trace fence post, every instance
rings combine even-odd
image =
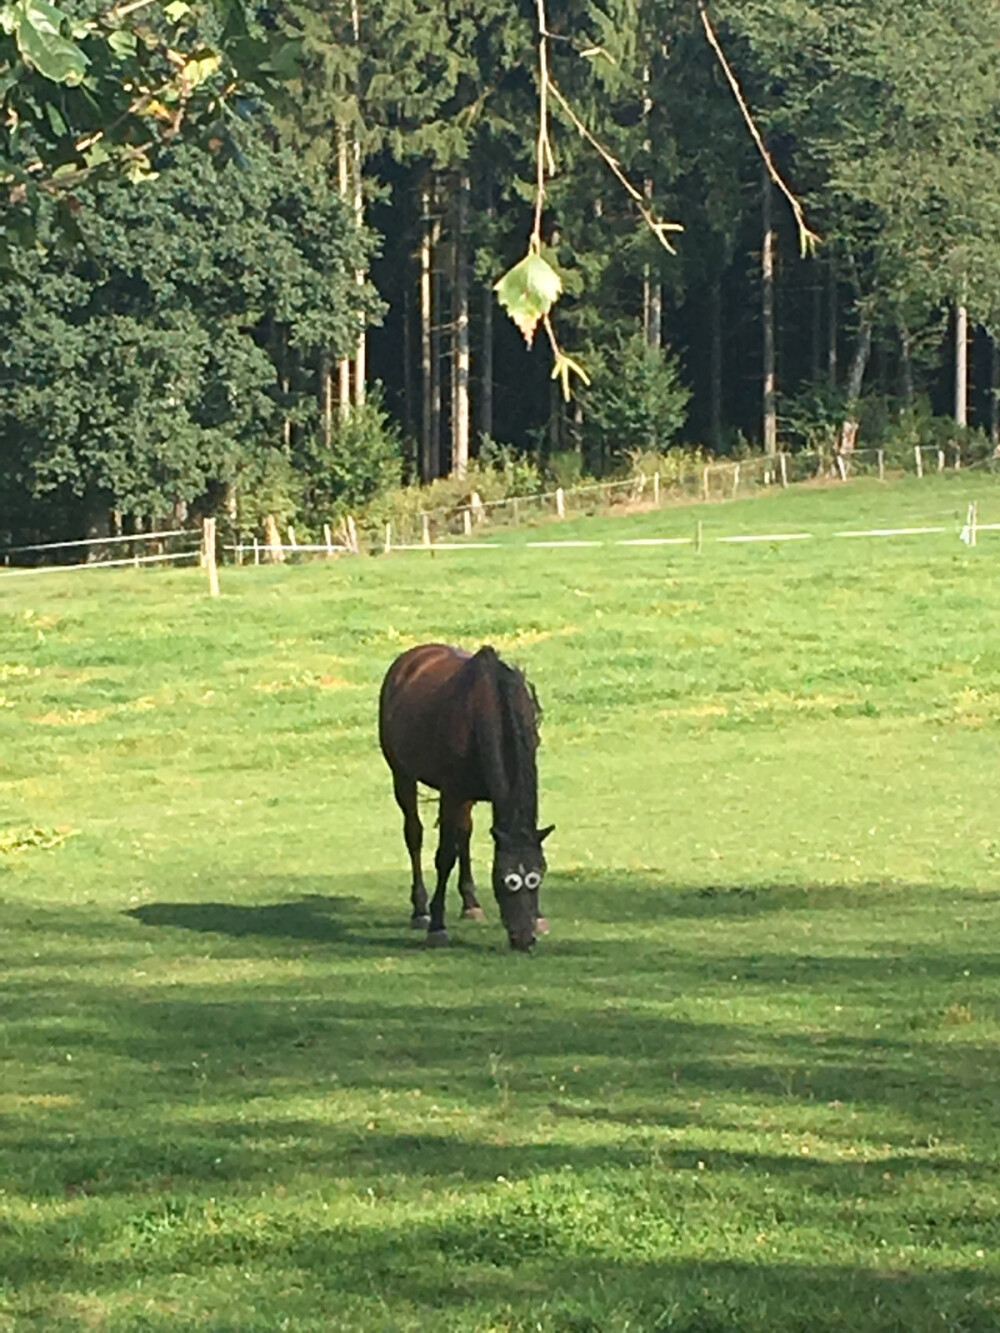
[[[878,473],[878,478],[880,482],[885,481],[884,464],[884,450],[880,447],[877,451]]]
[[[471,536],[472,532],[472,520],[470,508],[465,508],[463,511],[463,530],[465,536]]]
[[[703,497],[706,502],[710,499],[710,479],[709,477],[710,469],[707,465],[703,471]]]
[[[513,520],[515,526],[519,526],[520,518],[520,509],[518,497],[513,497]]]
[[[659,471],[655,471],[653,478],[653,502],[654,506],[659,507],[660,501],[660,476]]]
[[[938,472],[940,473],[944,471],[945,467],[945,453],[943,449],[939,449],[937,454],[938,460]]]
[[[703,545],[703,527],[702,520],[698,519],[696,527],[696,554],[701,554]]]
[[[333,548],[332,535],[331,528],[329,523],[324,523],[323,528],[324,539],[327,549],[328,557],[332,558],[334,553]]]
[[[204,558],[204,563],[208,576],[210,597],[218,597],[220,593],[216,556],[216,521],[214,517],[205,517],[203,521],[203,537],[202,546]]]
[[[960,444],[956,443],[953,445],[955,453],[954,466],[955,471],[959,471],[961,468],[961,448]]]
[[[478,524],[485,521],[485,508],[478,492],[473,491],[470,498],[470,504],[474,521]]]
[[[422,544],[429,547],[431,543],[429,515],[426,512],[421,514],[422,524]]]
[[[556,512],[559,519],[565,518],[565,497],[563,487],[558,487],[555,493]]]
[[[914,446],[914,448],[916,467],[916,471],[918,478],[923,478],[923,473],[922,454],[920,446]]]
[[[386,522],[385,527],[384,549],[384,553],[389,554],[392,548],[392,544],[391,533],[392,531],[390,522]]]
[[[288,539],[288,543],[291,548],[295,548],[297,546],[295,532],[293,525],[289,525],[287,531]]]
[[[740,476],[740,463],[738,462],[734,464],[732,490],[732,496],[735,498],[738,492]]]
[[[971,545],[975,547],[977,540],[978,514],[978,502],[974,501],[972,505],[971,540]]]
[[[360,553],[360,549],[356,526],[353,516],[347,515],[347,528],[349,539],[349,545],[352,552],[358,556]]]
[[[824,456],[822,446],[817,446],[817,470],[816,474],[817,478],[822,477],[824,470]]]
[[[847,469],[845,460],[843,454],[838,452],[836,456],[837,467],[840,477],[843,482],[847,482]]]
[[[273,563],[280,563],[284,561],[284,552],[282,548],[281,539],[276,520],[273,514],[267,514],[265,521],[266,543],[269,548],[270,558]]]
[[[253,538],[254,562],[255,567],[260,565],[260,545],[256,533]]]
[[[779,456],[781,480],[782,488],[788,488],[787,462],[787,455],[783,450]]]

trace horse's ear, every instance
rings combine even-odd
[[[554,831],[555,825],[550,825],[545,828],[537,831],[539,845],[541,845],[550,834]]]

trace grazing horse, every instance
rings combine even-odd
[[[404,835],[412,866],[412,927],[427,928],[429,945],[447,944],[445,901],[447,881],[457,858],[463,918],[482,919],[470,863],[471,810],[476,801],[490,801],[493,808],[493,889],[512,948],[528,950],[548,925],[538,914],[538,894],[546,866],[541,844],[552,830],[537,828],[537,757],[539,708],[534,692],[520,672],[502,662],[492,647],[484,646],[474,655],[443,644],[425,644],[406,651],[391,664],[380,691],[379,735],[382,751],[393,775],[395,798],[404,815]],[[440,838],[435,860],[438,882],[429,906],[421,868],[422,826],[417,809],[417,782],[440,792]]]

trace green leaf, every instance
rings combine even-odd
[[[62,36],[62,28],[68,16],[45,0],[23,0],[18,12],[16,34],[18,49],[23,58],[42,76],[55,82],[73,85],[81,83],[90,60],[75,43]]]
[[[505,274],[494,286],[499,302],[524,336],[526,343],[530,348],[538,323],[547,315],[562,293],[563,285],[559,273],[536,251],[530,251],[527,255]]]
[[[118,29],[110,33],[107,38],[108,45],[115,55],[125,57],[135,55],[137,48],[137,41],[136,34],[132,31],[124,29]]]

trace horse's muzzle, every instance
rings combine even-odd
[[[523,952],[528,952],[533,948],[536,942],[536,936],[533,934],[523,936],[519,935],[510,934],[509,939],[510,947],[515,950]]]

